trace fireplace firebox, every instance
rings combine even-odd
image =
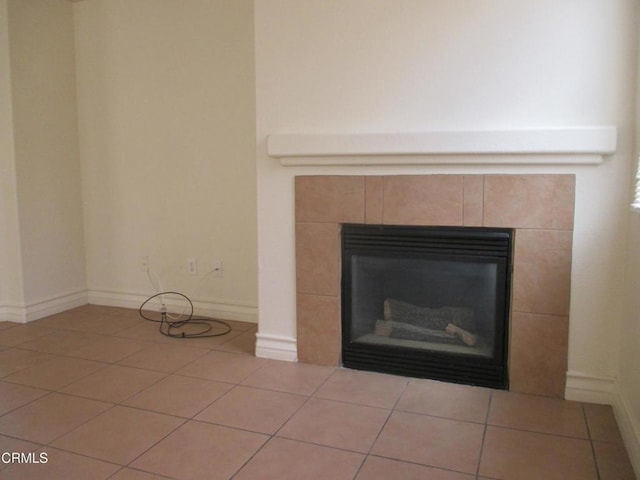
[[[503,389],[508,389],[508,336],[510,287],[511,283],[513,230],[504,228],[407,226],[344,224],[342,229],[342,363],[344,367]]]

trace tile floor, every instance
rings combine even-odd
[[[256,358],[252,354],[256,326],[232,321],[233,331],[222,337],[187,340],[166,338],[157,332],[157,324],[142,320],[135,310],[94,306],[85,306],[25,325],[0,323],[0,452],[30,452],[38,459],[46,452],[46,463],[9,463],[5,454],[0,465],[0,479],[110,479],[114,480],[207,479],[384,480],[388,479],[467,480],[513,479],[522,480],[620,480],[635,479],[610,407],[579,403],[465,386]]]

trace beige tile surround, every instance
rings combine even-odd
[[[555,397],[563,397],[566,379],[575,183],[574,175],[394,175],[390,176],[300,176],[295,178],[296,240],[297,343],[299,361],[307,363],[336,366],[340,364],[340,228],[343,223],[367,224],[477,226],[515,228],[514,270],[512,282],[509,359],[510,390]]]

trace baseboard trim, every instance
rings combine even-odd
[[[0,320],[21,323],[26,323],[84,305],[88,303],[88,295],[86,289],[73,292],[67,293],[51,297],[24,305],[10,305],[0,306]]]
[[[258,316],[257,311],[257,307],[251,306],[201,300],[192,300],[194,308],[194,314],[204,316],[226,320],[242,321],[252,323],[257,323]],[[96,305],[108,306],[138,309],[149,296],[145,294],[135,294],[119,292],[99,290],[89,290],[88,295],[88,303]],[[183,306],[183,304],[169,299],[165,304],[170,311],[174,307],[178,312]]]
[[[633,413],[625,399],[619,392],[615,392],[614,399],[613,409],[628,455],[636,476],[640,478],[640,423]]]
[[[12,322],[17,323],[26,323],[26,318],[25,307],[14,306],[10,305],[0,305],[0,321]]]
[[[614,401],[616,380],[615,377],[598,376],[577,372],[568,372],[567,377],[565,391],[565,399],[570,400],[591,403],[613,405]]]
[[[276,335],[257,333],[256,336],[256,350],[255,355],[258,357],[295,362],[297,361],[297,343],[295,338]]]

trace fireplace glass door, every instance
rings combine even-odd
[[[343,341],[342,358],[346,367],[507,389],[507,344],[511,259],[512,230],[505,229],[446,227],[410,227],[358,225],[343,225],[342,294]]]

